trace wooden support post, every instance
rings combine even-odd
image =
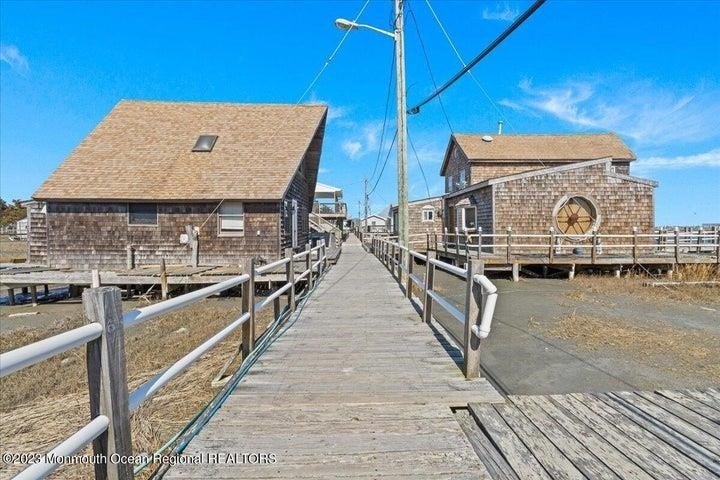
[[[675,263],[679,263],[680,255],[680,235],[679,228],[675,226],[674,230],[675,236]]]
[[[44,284],[43,287],[43,293],[46,298],[49,294],[49,286],[48,284]]]
[[[507,229],[507,246],[506,251],[507,259],[507,263],[510,263],[511,257],[512,234],[512,228],[508,226]]]
[[[309,270],[309,273],[307,277],[307,282],[308,290],[312,289],[313,285],[313,273],[312,268],[313,262],[311,248],[311,244],[308,242],[306,245],[306,253],[307,251],[306,260],[306,270]]]
[[[463,348],[464,354],[463,373],[467,379],[476,378],[479,376],[480,368],[480,339],[473,334],[472,327],[481,323],[482,296],[481,286],[474,281],[474,276],[479,273],[479,262],[473,259],[468,259],[466,281],[465,306],[465,322]]]
[[[274,317],[273,317],[276,321],[280,316],[281,308],[280,297],[278,297],[274,299],[273,304],[273,313]]]
[[[396,256],[396,247],[395,243],[393,243],[389,246],[390,250],[390,258],[389,266],[390,268],[391,274],[394,278],[396,275],[396,262],[395,264]]]
[[[29,287],[25,286],[21,288],[21,291],[23,295],[27,295],[29,292],[28,288]]]
[[[571,263],[570,268],[568,275],[568,280],[573,280],[575,276],[576,265]]]
[[[715,227],[715,238],[716,262],[719,266],[720,264],[720,227]]]
[[[166,267],[166,263],[163,257],[160,264],[160,274],[161,296],[161,300],[167,300],[169,291]]]
[[[633,239],[632,256],[633,254],[633,263],[636,264],[638,263],[638,231],[637,227],[633,227],[632,229]]]
[[[8,302],[9,306],[13,306],[16,304],[15,299],[15,295],[14,288],[8,288],[7,291],[8,298]]]
[[[250,258],[248,274],[250,278],[242,286],[242,314],[249,313],[249,319],[241,325],[242,337],[242,356],[243,362],[254,349],[255,335],[255,258]]]
[[[126,248],[126,269],[131,270],[135,268],[135,262],[134,249],[131,245],[127,245]]]
[[[702,228],[699,228],[698,232],[696,253],[699,254],[702,252],[702,241],[704,232]]]
[[[596,263],[597,253],[597,240],[598,242],[597,230],[593,229],[592,234],[591,258],[591,263],[594,264]]]
[[[554,227],[551,226],[549,230],[550,236],[550,243],[548,253],[548,264],[552,264],[554,260],[555,244],[556,242],[555,231]]]
[[[323,243],[320,250],[319,250],[321,255],[322,261],[320,264],[321,268],[321,276],[327,269],[328,263],[326,246],[323,241]]]
[[[435,253],[428,252],[427,256],[425,280],[425,285],[423,299],[423,319],[426,323],[430,323],[432,318],[432,307],[433,301],[428,292],[433,289],[434,283],[435,266],[429,261],[435,257]]]
[[[620,278],[621,276],[621,269],[619,266],[618,268],[614,270],[614,277],[616,278]]]
[[[99,270],[95,269],[94,268],[91,272],[91,288],[97,288],[101,286],[101,282]]]
[[[286,275],[287,283],[290,283],[291,285],[288,291],[288,303],[290,314],[294,312],[296,308],[295,289],[295,285],[294,265],[292,260],[293,252],[292,248],[286,248],[285,252],[285,256],[291,259],[286,265]],[[320,262],[320,269],[322,264]]]
[[[446,228],[445,227],[444,232],[443,241],[444,251],[446,258],[448,255],[448,229]]]
[[[37,306],[37,286],[35,285],[31,285],[30,287],[30,291],[32,303],[32,306]]]
[[[101,415],[107,416],[110,422],[107,431],[93,441],[93,450],[96,457],[108,459],[111,455],[132,456],[132,448],[125,352],[124,329],[122,314],[122,303],[120,290],[116,287],[100,287],[85,290],[82,295],[84,312],[87,321],[100,323],[103,327],[103,334],[99,338],[88,343],[86,355],[91,419]],[[95,479],[112,480],[133,480],[133,465],[129,462],[107,462],[95,462]]]
[[[513,262],[512,265],[512,281],[515,282],[519,282],[519,263],[517,262]]]
[[[460,266],[460,245],[459,243],[460,239],[460,235],[458,227],[456,227],[454,236],[455,240],[454,244],[455,246],[455,264],[456,266]]]
[[[426,234],[426,252],[430,250],[430,235],[428,231]]]
[[[406,297],[411,300],[412,296],[413,282],[411,278],[414,268],[414,257],[407,251],[407,261],[405,270],[406,272],[406,285],[405,283],[406,291]]]
[[[481,258],[482,250],[482,243],[483,245],[482,236],[482,227],[478,227],[478,259]]]

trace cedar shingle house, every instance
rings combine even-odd
[[[474,231],[481,227],[483,233],[503,233],[509,226],[515,233],[546,234],[551,226],[558,232],[581,240],[587,238],[593,230],[608,234],[629,234],[634,226],[641,233],[653,232],[654,224],[654,181],[630,176],[630,165],[636,156],[616,134],[549,135],[452,135],[441,169],[441,175],[445,177],[445,213],[449,230]]]
[[[441,234],[444,232],[443,209],[443,198],[439,196],[408,201],[408,214],[409,222],[408,229],[410,237],[409,242],[411,247],[417,249],[425,249],[427,242],[426,234]],[[397,205],[391,205],[390,210],[390,217],[391,233],[398,236],[398,218],[399,210]]]
[[[33,197],[40,202],[37,211],[31,212],[31,261],[62,267],[119,267],[125,265],[127,246],[133,247],[137,264],[158,264],[163,257],[168,263],[187,264],[190,256],[187,232],[197,231],[199,246],[199,263],[207,265],[233,265],[253,256],[275,259],[282,256],[285,247],[302,247],[308,240],[308,214],[312,205],[328,108],[320,105],[294,105],[121,101],[41,186]]]

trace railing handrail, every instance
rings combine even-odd
[[[463,339],[456,338],[454,333],[441,323],[451,336],[461,344],[464,355],[464,372],[467,378],[471,378],[479,375],[479,341],[486,338],[491,330],[498,293],[497,287],[484,275],[479,273],[480,265],[470,260],[466,270],[432,258],[431,253],[423,255],[386,237],[372,236],[370,238],[372,252],[386,265],[394,276],[397,271],[397,280],[403,284],[402,274],[406,276],[405,292],[408,299],[412,299],[413,283],[423,289],[422,316],[427,323],[432,319],[432,305],[437,304],[464,327],[465,335]],[[434,289],[435,268],[440,269],[463,278],[466,284],[466,308],[464,312],[458,308],[448,299]],[[426,270],[425,282],[413,273],[414,258],[425,260]]]
[[[327,269],[326,247],[323,240],[315,247],[311,248],[309,243],[303,252],[293,254],[291,249],[286,249],[285,257],[261,267],[254,267],[254,261],[250,261],[250,272],[149,306],[133,309],[122,314],[120,304],[91,303],[85,306],[101,319],[33,343],[0,354],[0,378],[82,345],[88,345],[88,377],[93,359],[90,353],[90,344],[107,340],[103,336],[111,334],[122,340],[122,330],[128,327],[193,304],[210,296],[243,285],[243,313],[211,337],[136,389],[125,397],[126,412],[133,412],[146,400],[239,327],[252,323],[251,339],[246,338],[244,333],[243,354],[247,353],[247,344],[255,345],[254,314],[272,303],[279,305],[279,296],[288,291],[289,299],[288,306],[291,314],[295,309],[294,289],[298,282],[305,280],[311,289],[313,282],[313,273],[317,272],[318,280]],[[103,433],[118,427],[113,425],[114,421],[124,422],[121,428],[129,444],[130,419],[128,414],[114,419],[112,411],[106,414],[97,413],[88,424],[64,440],[46,455],[45,459],[58,458],[57,462],[43,461],[28,466],[14,478],[19,479],[37,479],[46,477],[62,464],[62,458],[74,454],[89,443],[97,441]],[[256,302],[254,289],[247,289],[248,285],[254,286],[255,278],[281,265],[286,265],[287,281],[272,294],[261,301]],[[111,383],[119,378],[126,379],[124,362],[122,365],[93,366],[93,374],[106,375],[105,369],[118,369],[122,374],[103,378],[104,386],[97,382],[89,388],[119,388]],[[306,269],[297,277],[294,273],[294,260],[306,258]],[[101,395],[91,394],[91,411],[99,412],[99,404],[93,402],[105,402]],[[116,476],[121,480],[131,480],[133,468],[126,467]],[[107,348],[125,348],[124,343],[107,341]],[[104,327],[104,323],[117,314],[117,322]],[[311,258],[314,252],[318,252],[318,261],[313,264]],[[103,450],[109,457],[108,442],[106,438]],[[94,346],[93,355],[104,350],[100,346]],[[115,300],[120,301],[118,287],[112,287],[117,294]],[[103,363],[108,361],[102,353],[98,362]],[[127,384],[123,384],[121,389],[127,392]],[[115,440],[115,447],[122,449]],[[116,452],[127,455],[132,452]],[[83,303],[87,302],[83,294]],[[113,430],[112,435],[119,434]]]

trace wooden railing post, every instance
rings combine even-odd
[[[470,256],[470,251],[469,247],[470,241],[470,236],[466,229],[465,234],[465,260],[466,264],[468,263]]]
[[[633,241],[632,253],[633,257],[633,263],[636,264],[638,263],[638,231],[637,227],[632,227]]]
[[[160,272],[161,296],[161,300],[167,300],[169,291],[168,285],[168,281],[166,267],[166,263],[164,258],[161,259]]]
[[[135,264],[134,249],[129,243],[126,247],[126,269],[131,270],[135,268]]]
[[[448,230],[449,229],[445,228],[443,234],[443,240],[444,252],[447,258],[448,252]]]
[[[596,263],[598,239],[597,229],[593,229],[592,234],[591,258],[591,263],[594,264]]]
[[[715,227],[715,235],[716,263],[720,265],[720,227]]]
[[[411,278],[414,268],[414,258],[408,250],[406,257],[407,261],[405,270],[406,272],[406,285],[405,283],[406,291],[406,296],[408,299],[412,299],[412,294],[413,282]]]
[[[680,235],[679,228],[675,226],[674,230],[675,236],[675,262],[679,264],[680,254]]]
[[[464,351],[464,357],[463,372],[467,379],[478,377],[480,372],[480,339],[473,334],[472,329],[473,325],[479,325],[481,320],[482,300],[482,295],[481,286],[474,281],[474,276],[480,272],[480,263],[472,258],[467,265],[465,303],[465,323],[463,347]]]
[[[482,227],[478,227],[478,258],[482,257],[481,256],[482,250],[482,243],[483,245],[482,237]]]
[[[93,452],[100,458],[109,459],[110,455],[116,454],[126,456],[132,455],[132,450],[128,387],[127,381],[122,303],[120,289],[116,287],[98,287],[84,290],[82,297],[85,318],[89,322],[99,322],[103,327],[103,334],[99,338],[88,343],[86,356],[91,419],[103,414],[109,418],[108,430],[93,441]],[[128,462],[106,462],[96,462],[94,466],[96,480],[133,480],[133,465]]]
[[[242,338],[242,355],[243,361],[253,351],[255,338],[255,259],[251,258],[249,264],[249,269],[248,273],[250,278],[242,286],[242,314],[249,313],[251,317],[241,326]]]
[[[698,232],[696,253],[699,254],[702,252],[702,241],[704,232],[702,228],[699,228]]]
[[[326,247],[326,246],[323,239],[323,242],[320,250],[322,261],[320,264],[321,268],[320,274],[322,275],[327,269],[328,261],[326,253],[327,252]]]
[[[429,251],[430,249],[430,234],[428,231],[426,234],[426,251]]]
[[[506,258],[508,265],[510,262],[511,256],[512,234],[512,229],[509,225],[507,228],[507,241],[506,254],[507,260]]]
[[[295,292],[294,277],[294,263],[292,258],[293,254],[293,248],[285,248],[285,256],[291,260],[286,264],[286,273],[287,283],[292,284],[288,290],[288,304],[290,313],[294,312],[296,308]],[[321,271],[322,264],[318,265]]]
[[[306,253],[307,251],[306,260],[306,270],[309,270],[308,276],[307,280],[308,290],[312,289],[313,285],[313,269],[312,265],[313,265],[311,248],[311,244],[308,242],[306,245]]]
[[[426,265],[425,284],[423,299],[423,319],[426,323],[430,323],[432,318],[432,307],[433,301],[428,292],[433,290],[434,286],[435,265],[430,262],[435,256],[435,252],[428,252],[427,255]]]
[[[396,256],[396,247],[395,243],[391,243],[393,244],[389,245],[390,251],[390,257],[389,266],[391,273],[392,276],[396,276],[396,262],[395,264]]]
[[[454,245],[455,243],[455,264],[456,266],[460,266],[460,248],[459,239],[460,241],[459,229],[460,228],[456,227],[454,236],[455,240]]]
[[[555,242],[556,243],[555,231],[554,227],[551,226],[549,230],[550,236],[550,242],[548,253],[548,264],[552,264],[554,260]]]

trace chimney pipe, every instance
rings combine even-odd
[[[503,133],[503,125],[504,123],[501,119],[499,122],[498,120],[497,134],[500,135]]]

